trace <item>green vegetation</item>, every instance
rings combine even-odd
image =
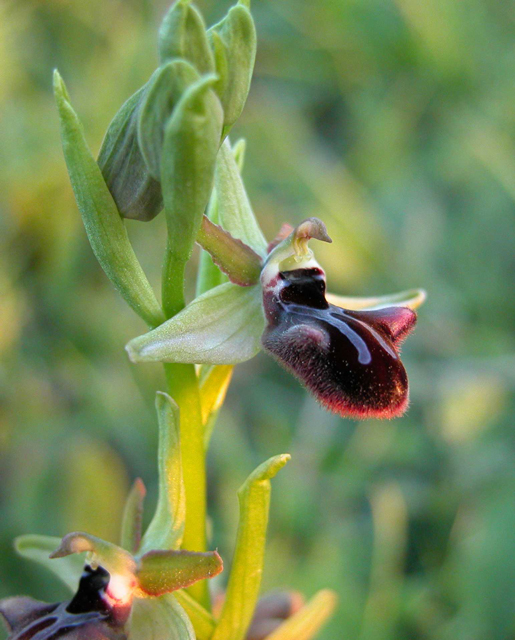
[[[252,89],[245,110],[230,136],[247,138],[244,178],[260,223],[270,239],[281,225],[319,215],[326,223],[334,244],[316,247],[332,290],[343,295],[387,293],[423,285],[430,293],[416,332],[402,352],[412,385],[411,411],[399,421],[354,423],[323,412],[292,378],[263,356],[236,367],[232,386],[211,441],[208,497],[216,546],[225,559],[231,557],[238,516],[237,490],[257,464],[281,451],[290,451],[293,459],[275,480],[263,588],[292,586],[309,596],[328,586],[339,594],[338,610],[320,640],[504,640],[514,635],[515,441],[513,434],[513,270],[515,174],[513,10],[509,3],[399,0],[395,3],[376,0],[255,0],[252,9],[258,31],[258,56]],[[122,346],[146,330],[143,322],[129,314],[98,266],[84,234],[63,161],[51,85],[52,69],[60,69],[96,155],[104,132],[121,104],[146,81],[157,65],[156,29],[167,5],[143,0],[26,3],[7,0],[0,9],[0,378],[0,597],[22,592],[49,600],[67,596],[45,571],[15,556],[11,539],[26,532],[60,536],[77,529],[117,542],[122,509],[132,478],[142,476],[149,490],[148,503],[157,502],[154,391],[165,386],[161,367],[123,362]],[[129,235],[154,288],[159,279],[166,235],[164,215],[147,224],[128,220]],[[230,2],[198,2],[210,24],[222,18]],[[229,571],[214,580],[221,589]]]

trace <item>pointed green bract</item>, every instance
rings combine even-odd
[[[146,494],[146,490],[142,480],[138,478],[134,483],[126,502],[122,521],[121,540],[121,546],[126,550],[133,554],[137,552],[141,541],[144,498]]]
[[[207,76],[193,85],[185,92],[168,123],[165,133],[161,171],[163,193],[168,230],[168,244],[165,270],[163,276],[163,305],[169,318],[184,306],[184,270],[193,248],[204,212],[209,200],[213,183],[215,161],[219,146],[223,115],[219,100],[211,88],[215,78]]]
[[[427,296],[426,292],[422,289],[415,289],[389,295],[372,297],[364,297],[342,296],[329,293],[326,296],[328,302],[340,307],[351,310],[376,310],[394,306],[407,307],[414,310],[421,306],[424,302]]]
[[[166,594],[157,598],[136,598],[133,604],[131,616],[129,621],[130,635],[130,640],[195,640],[195,633],[192,625],[183,609],[177,602],[172,594]]]
[[[158,502],[154,516],[144,535],[140,550],[141,554],[154,550],[166,550],[179,548],[184,532],[186,508],[180,444],[179,410],[175,402],[167,394],[158,392],[156,396],[156,408],[158,416],[159,430],[158,470],[159,474],[159,487]]]
[[[108,128],[99,153],[98,162],[107,186],[121,215],[126,218],[148,221],[154,218],[163,208],[163,202],[160,183],[149,172],[139,146],[137,132],[139,115],[141,106],[149,89],[153,85],[158,72],[155,72],[147,83],[124,103],[113,119]]]
[[[221,77],[226,78],[223,89],[219,95],[224,109],[224,134],[227,134],[240,115],[247,99],[254,67],[256,52],[256,33],[254,23],[249,9],[241,4],[232,7],[222,21],[212,27],[208,32],[215,52],[220,46],[219,39],[225,48],[225,56],[215,55],[217,66],[217,74]]]
[[[88,149],[80,122],[70,104],[63,81],[56,70],[54,77],[54,91],[60,117],[63,149],[73,189],[89,240],[96,257],[110,280],[134,311],[139,315],[151,326],[156,326],[163,321],[163,314],[150,285],[132,249],[124,224],[97,164]]]
[[[149,172],[155,180],[161,181],[161,161],[165,129],[175,107],[187,88],[200,79],[198,72],[186,60],[173,60],[161,67],[156,73],[152,83],[146,92],[139,111],[137,133],[140,150]]]
[[[197,69],[200,74],[213,73],[215,69],[214,59],[207,38],[205,25],[201,14],[186,0],[178,0],[173,5],[163,20],[160,29],[158,46],[161,63],[173,58],[180,58],[188,61]]]
[[[240,240],[252,248],[259,255],[265,258],[268,244],[261,231],[253,213],[240,173],[233,151],[227,139],[220,149],[216,163],[215,178],[215,184],[218,200],[218,214],[219,224],[235,238]]]
[[[78,583],[84,564],[84,558],[79,555],[73,555],[51,560],[50,556],[61,543],[61,539],[57,537],[44,536],[40,535],[23,535],[15,539],[14,545],[17,552],[23,557],[35,561],[49,570],[55,575],[74,592],[77,588]]]
[[[211,640],[243,640],[252,619],[259,592],[263,567],[271,490],[270,480],[291,459],[287,453],[271,458],[256,469],[248,478],[238,492],[240,511],[240,515],[235,552],[224,605],[216,628]]]
[[[223,563],[217,551],[203,553],[181,550],[174,550],[170,551],[152,551],[141,557],[138,575],[138,587],[148,595],[158,596],[187,587],[202,579],[209,579],[219,574],[223,569]]]
[[[155,361],[201,364],[233,364],[250,359],[259,351],[265,323],[261,300],[261,291],[259,287],[241,287],[231,283],[227,283],[210,290],[190,303],[184,310],[154,330],[131,341],[126,347],[132,362]]]
[[[268,635],[266,640],[309,640],[313,639],[332,614],[335,608],[337,601],[336,595],[333,591],[327,590],[322,590],[315,595],[305,606],[280,625],[275,631]]]

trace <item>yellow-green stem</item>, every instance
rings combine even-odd
[[[178,405],[180,410],[180,430],[182,463],[186,497],[186,520],[182,547],[187,550],[198,551],[206,551],[206,481],[204,435],[198,381],[194,365],[190,364],[164,364],[167,382],[168,392]],[[172,254],[168,244],[163,267],[162,292],[163,309],[167,318],[173,317],[185,307],[184,290],[184,265],[181,266]],[[206,609],[210,610],[210,602],[207,581],[202,579],[187,590]]]
[[[164,364],[169,392],[180,408],[180,427],[182,463],[186,497],[186,519],[182,548],[197,551],[206,551],[206,484],[204,434],[201,414],[198,382],[194,366],[189,364]],[[210,604],[207,580],[201,580],[187,590],[196,600],[210,611]]]

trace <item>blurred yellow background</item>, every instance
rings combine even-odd
[[[237,369],[209,454],[210,504],[215,545],[229,561],[237,517],[236,490],[249,472],[266,457],[288,451],[294,460],[275,481],[264,588],[292,586],[309,595],[328,585],[341,596],[337,616],[320,636],[321,640],[506,640],[515,638],[515,432],[513,428],[515,369],[513,274],[515,270],[515,3],[490,0],[254,0],[252,8],[258,31],[258,59],[248,104],[232,136],[248,139],[244,176],[257,216],[270,239],[282,224],[315,215],[325,220],[334,244],[316,248],[332,291],[347,294],[384,294],[423,285],[430,297],[403,352],[412,387],[412,403],[407,417],[389,422],[352,422],[324,413],[293,379],[263,354]],[[95,154],[104,132],[121,103],[147,80],[157,63],[155,33],[168,4],[162,0],[3,0],[0,8],[0,534],[0,596],[24,593],[48,600],[64,595],[56,581],[41,569],[14,555],[11,538],[24,532],[60,535],[79,528],[113,540],[118,536],[120,510],[131,480],[141,475],[149,490],[148,507],[155,500],[157,428],[153,410],[153,393],[164,384],[159,365],[129,365],[123,345],[145,328],[113,291],[88,246],[65,169],[51,90],[51,69],[60,68]],[[162,216],[149,223],[127,223],[138,255],[157,288],[165,230]],[[197,0],[209,24],[221,18],[230,4],[224,0]]]

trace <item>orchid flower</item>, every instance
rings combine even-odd
[[[323,406],[345,417],[364,418],[390,418],[402,415],[408,404],[408,377],[399,356],[399,346],[416,324],[416,309],[426,299],[424,290],[412,290],[392,295],[369,298],[341,297],[326,293],[326,277],[308,244],[310,239],[331,242],[324,224],[316,218],[308,218],[285,236],[284,228],[276,240],[268,245],[253,215],[230,143],[226,141],[219,152],[215,174],[215,187],[208,213],[197,241],[213,256],[214,261],[231,279],[208,290],[195,299],[182,311],[155,329],[131,341],[126,347],[132,361],[183,362],[208,365],[235,364],[250,359],[263,349],[297,377]]]
[[[70,533],[62,539],[47,536],[27,535],[19,537],[14,544],[18,553],[45,566],[64,582],[74,594],[68,602],[49,604],[23,596],[0,600],[0,612],[9,630],[9,640],[47,640],[60,638],[71,640],[143,640],[163,637],[163,630],[173,629],[177,640],[194,640],[196,634],[187,610],[193,600],[182,590],[200,580],[214,577],[222,571],[223,563],[217,552],[194,552],[181,549],[184,526],[185,500],[178,423],[178,409],[172,399],[164,393],[157,393],[156,404],[159,422],[159,495],[155,515],[142,536],[142,514],[145,489],[141,480],[137,479],[127,500],[122,526],[121,544],[117,545],[83,532]]]

